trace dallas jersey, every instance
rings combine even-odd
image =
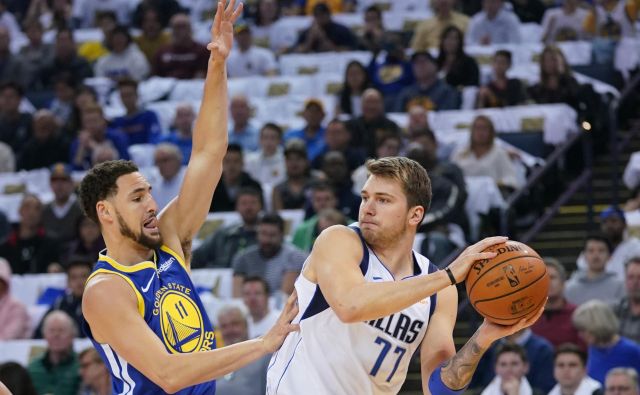
[[[399,312],[383,318],[359,323],[344,324],[329,306],[317,284],[311,282],[301,274],[295,282],[300,312],[293,321],[300,324],[300,332],[290,332],[279,351],[272,356],[267,375],[267,395],[330,394],[334,395],[351,394],[365,395],[370,394],[397,394],[405,380],[410,360],[424,338],[430,317],[435,308],[436,294]],[[364,252],[360,268],[367,282],[395,281],[394,277],[366,243],[358,227],[352,226],[353,230],[359,235]],[[425,275],[438,270],[428,259],[413,251],[414,276]]]
[[[164,246],[155,251],[153,261],[146,261],[130,266],[124,266],[102,253],[89,279],[101,273],[109,273],[123,278],[133,289],[137,298],[138,311],[152,331],[156,334],[170,353],[189,353],[215,349],[216,345],[213,328],[187,271],[183,259],[168,247]],[[147,378],[107,344],[98,343],[93,337],[89,325],[85,321],[84,330],[101,356],[111,373],[113,393],[130,395],[141,394],[164,394],[163,390]],[[177,395],[215,394],[215,380],[180,390]],[[122,336],[127,336],[125,327]]]

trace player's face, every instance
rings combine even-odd
[[[578,355],[571,353],[562,353],[564,354],[559,354],[555,361],[554,368],[554,376],[560,385],[566,387],[574,387],[585,377],[585,367]]]
[[[504,380],[502,381],[513,378],[519,379],[526,375],[528,369],[528,365],[523,361],[519,355],[513,352],[507,352],[500,354],[496,362],[496,374]]]
[[[268,296],[265,291],[263,284],[257,281],[252,281],[244,284],[242,290],[243,296],[243,300],[252,315],[264,315],[266,312],[268,304]]]

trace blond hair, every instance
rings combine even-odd
[[[591,300],[579,306],[574,312],[572,316],[573,323],[577,330],[586,332],[593,336],[597,344],[609,343],[619,331],[619,321],[612,309],[604,302],[597,300]]]

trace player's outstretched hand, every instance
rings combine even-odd
[[[484,341],[490,344],[497,340],[515,333],[534,324],[543,313],[546,304],[546,300],[543,305],[539,310],[535,316],[527,319],[523,319],[517,323],[512,325],[502,325],[493,323],[485,318],[479,329],[479,336]]]
[[[448,266],[456,280],[456,284],[465,280],[470,269],[475,262],[484,259],[490,259],[496,256],[496,252],[481,252],[492,245],[506,242],[509,238],[502,236],[495,236],[486,238],[468,247]]]
[[[291,332],[299,330],[299,324],[292,324],[291,322],[297,315],[299,310],[297,302],[297,295],[295,290],[288,299],[280,316],[277,321],[267,334],[265,334],[262,338],[264,346],[269,353],[272,353],[278,350],[284,341],[287,335]]]
[[[224,1],[218,1],[217,8],[211,30],[211,42],[207,45],[207,49],[211,52],[213,61],[222,61],[226,60],[233,45],[233,25],[238,18],[242,14],[243,6],[241,2],[234,11],[236,0],[230,0],[229,4],[224,9]]]

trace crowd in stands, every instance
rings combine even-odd
[[[226,270],[232,280],[228,296],[203,289],[209,317],[217,326],[218,347],[262,335],[275,321],[317,236],[328,226],[357,222],[366,159],[402,155],[416,160],[430,173],[433,201],[421,225],[415,248],[440,266],[458,249],[499,230],[486,215],[476,219],[468,206],[494,189],[500,202],[522,188],[533,168],[528,149],[504,143],[501,132],[519,132],[523,125],[504,127],[491,111],[563,103],[576,122],[604,123],[598,116],[608,98],[595,85],[617,92],[638,68],[621,70],[616,63],[617,49],[627,40],[639,40],[639,0],[421,0],[247,0],[243,17],[235,26],[235,47],[227,62],[230,98],[229,125],[209,125],[228,129],[229,141],[221,178],[211,201],[210,218],[234,211],[235,217],[219,226],[212,220],[194,243],[193,270]],[[17,394],[111,394],[108,369],[93,348],[78,350],[73,341],[84,337],[81,304],[84,285],[104,244],[98,225],[83,216],[76,193],[77,181],[95,164],[114,159],[133,159],[150,184],[160,211],[178,194],[191,152],[193,127],[199,108],[199,100],[210,54],[206,47],[215,0],[0,0],[0,198],[9,197],[0,204],[0,346],[15,339],[44,339],[44,351],[23,367],[2,355],[0,379]],[[623,179],[633,194],[623,207],[612,206],[599,214],[600,232],[588,236],[574,267],[566,267],[553,257],[544,258],[551,281],[545,312],[536,324],[494,345],[481,361],[470,388],[481,394],[637,394],[640,365],[640,238],[640,174],[640,153],[631,157]],[[218,380],[218,394],[264,394],[268,357]],[[12,278],[48,274],[65,273],[67,286],[39,296],[40,310],[24,303],[12,288]],[[589,44],[588,65],[604,67],[613,78],[595,82],[573,69],[574,60],[566,44]],[[432,127],[433,115],[442,111],[474,113],[456,132]],[[285,69],[290,59],[313,59],[297,66],[296,80]],[[524,60],[517,46],[535,45],[535,54]],[[317,88],[326,67],[334,71],[326,87]],[[26,175],[38,179],[37,188],[24,181]],[[540,213],[533,203],[522,214]],[[294,224],[285,214],[292,212],[301,219]],[[473,180],[486,181],[478,191]]]

